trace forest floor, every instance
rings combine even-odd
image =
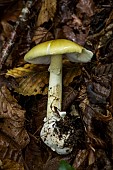
[[[35,0],[0,0],[0,70],[1,68],[0,75],[0,169],[7,170],[93,170],[113,170],[113,121],[112,117],[113,111],[113,53],[113,4],[112,0],[46,0],[39,1]],[[44,144],[40,137],[40,131],[43,125],[43,121],[46,116],[47,110],[47,99],[49,79],[48,65],[31,64],[24,61],[24,56],[31,48],[40,43],[55,39],[67,39],[77,43],[93,52],[93,56],[90,62],[86,63],[75,63],[71,62],[66,59],[63,60],[63,93],[62,110],[67,112],[64,125],[61,121],[60,128],[66,131],[70,128],[74,128],[74,134],[72,140],[73,149],[71,153],[67,155],[59,155]],[[63,168],[61,163],[62,159],[67,162]]]

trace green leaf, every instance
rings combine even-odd
[[[73,167],[64,160],[61,160],[60,162],[59,169],[57,170],[75,170]]]

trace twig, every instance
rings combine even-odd
[[[19,16],[18,20],[17,20],[12,33],[11,34],[11,35],[7,42],[5,42],[4,46],[3,44],[0,60],[0,68],[1,70],[3,66],[8,57],[12,50],[12,49],[17,37],[17,31],[20,25],[21,22],[21,26],[22,24],[23,26],[28,19],[29,13],[30,15],[30,10],[34,2],[33,0],[28,0],[25,5],[25,6],[22,10],[20,15]]]

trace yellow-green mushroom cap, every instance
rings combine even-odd
[[[73,62],[86,62],[90,61],[93,55],[94,54],[90,51],[81,46],[76,43],[69,40],[63,39],[56,39],[58,40],[53,40],[47,41],[37,45],[34,47],[25,55],[24,60],[30,63],[37,64],[49,64],[50,62],[50,57],[53,55],[59,55],[66,54],[69,60]]]

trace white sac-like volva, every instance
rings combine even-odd
[[[45,122],[42,129],[40,133],[40,136],[44,143],[48,146],[54,151],[55,151],[59,154],[61,155],[68,154],[72,151],[73,147],[72,145],[70,146],[66,146],[66,143],[70,137],[71,133],[71,131],[70,130],[64,134],[61,133],[59,128],[57,126],[57,121],[61,121],[59,120],[62,119],[56,116],[52,116],[52,117],[47,119],[47,118],[44,119],[44,123]]]

